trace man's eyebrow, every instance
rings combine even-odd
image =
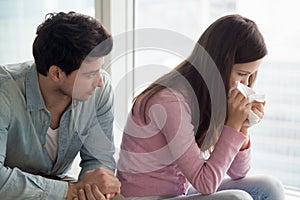
[[[100,69],[86,72],[81,73],[83,74],[89,74],[98,73],[101,69],[100,67]]]

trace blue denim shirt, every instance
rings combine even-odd
[[[102,74],[104,82],[104,86],[98,89],[87,101],[81,102],[73,100],[72,104],[68,108],[63,114],[60,120],[59,128],[58,153],[56,163],[52,162],[45,148],[46,134],[49,127],[51,117],[45,106],[39,87],[36,68],[32,62],[25,63],[0,67],[0,199],[65,199],[68,188],[68,184],[63,181],[59,181],[45,178],[39,175],[49,175],[61,177],[68,171],[77,153],[80,152],[81,160],[81,171],[79,176],[82,176],[86,171],[100,167],[104,167],[111,170],[115,169],[113,133],[112,134],[113,120],[113,96],[109,76],[103,70]]]

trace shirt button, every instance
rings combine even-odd
[[[44,121],[44,124],[47,125],[48,125],[49,122],[48,121]]]

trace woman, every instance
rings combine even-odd
[[[197,199],[201,200],[216,199],[244,199],[284,199],[282,184],[270,177],[245,177],[250,168],[251,154],[251,145],[247,126],[243,125],[248,116],[250,109],[259,117],[263,118],[265,102],[251,102],[236,89],[232,90],[237,81],[250,87],[253,86],[260,63],[267,52],[264,40],[255,23],[248,19],[239,15],[228,15],[217,20],[203,33],[196,45],[190,57],[177,66],[174,70],[157,80],[136,97],[132,110],[128,118],[122,141],[117,175],[122,184],[121,192],[128,199]],[[226,173],[231,178],[224,178]]]

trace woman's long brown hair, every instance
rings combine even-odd
[[[209,91],[203,78],[196,67],[204,67],[202,66],[195,66],[189,61],[198,59],[202,55],[200,46],[206,51],[214,62],[222,77],[226,93],[227,95],[229,88],[229,80],[233,65],[237,63],[245,63],[254,61],[264,57],[267,53],[266,46],[263,37],[258,29],[257,25],[251,20],[239,15],[227,15],[217,20],[207,28],[198,41],[191,55],[170,72],[161,77],[153,83],[134,99],[133,109],[139,109],[138,113],[144,118],[146,124],[146,106],[150,98],[165,88],[170,88],[179,90],[176,84],[183,76],[192,89],[196,97],[197,98],[189,102],[192,113],[192,122],[195,128],[195,139],[200,147],[203,142],[211,120],[211,101]],[[249,86],[252,86],[256,77],[256,73],[249,78]],[[135,107],[136,99],[139,99],[141,103],[139,108]]]

